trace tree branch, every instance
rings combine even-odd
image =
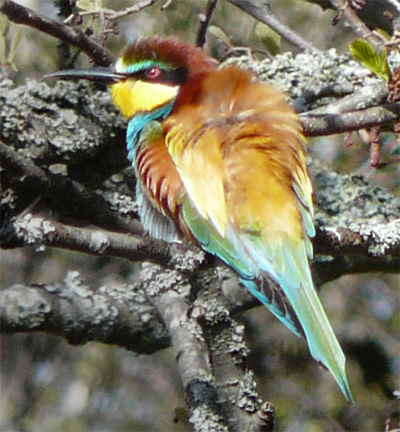
[[[116,60],[115,56],[88,36],[86,36],[84,32],[79,29],[70,27],[60,22],[53,20],[17,3],[11,0],[0,0],[0,12],[7,16],[9,20],[17,24],[23,24],[35,28],[60,40],[77,47],[87,54],[97,65],[104,66],[108,66]]]
[[[207,30],[211,20],[214,11],[217,4],[218,0],[208,0],[208,2],[204,13],[201,13],[199,19],[199,23],[196,35],[196,46],[203,48],[206,42]]]
[[[31,200],[37,197],[42,198],[49,197],[53,198],[53,208],[71,216],[74,215],[78,217],[82,220],[94,220],[101,225],[110,225],[135,232],[143,232],[137,221],[121,216],[121,214],[113,210],[103,197],[93,193],[88,193],[83,186],[63,175],[56,175],[40,168],[30,159],[22,156],[10,147],[4,144],[0,140],[0,153],[2,166],[14,174],[15,182],[11,181],[15,190],[22,194],[30,196]],[[69,234],[65,234],[64,237],[72,237],[71,231]],[[3,246],[13,247],[12,242],[10,244]],[[10,236],[9,241],[13,240]]]
[[[99,229],[67,225],[38,214],[27,212],[13,219],[13,228],[19,245],[46,246],[78,251],[94,255],[119,257],[133,261],[141,261],[146,260],[163,265],[168,268],[182,267],[183,262],[190,263],[190,273],[195,272],[205,261],[205,255],[200,249],[188,243],[169,243],[146,236],[132,235],[128,233],[120,233]],[[374,223],[361,225],[352,228],[336,227],[321,227],[317,229],[317,235],[314,241],[316,253],[327,255],[351,255],[356,254],[364,256],[372,262],[375,258],[396,257],[400,256],[400,219],[391,222],[378,224]]]
[[[213,374],[219,394],[221,406],[229,431],[239,431],[250,430],[255,432],[268,430],[273,424],[273,416],[260,417],[260,412],[264,406],[256,390],[256,385],[252,372],[246,368],[248,350],[244,336],[244,326],[233,320],[231,313],[228,309],[226,299],[223,294],[222,278],[214,272],[204,272],[196,278],[195,283],[199,289],[199,294],[193,305],[192,315],[196,318],[202,329],[207,346]],[[268,408],[273,411],[273,407],[271,403]]]
[[[206,349],[200,327],[190,315],[189,310],[189,304],[186,300],[190,294],[190,284],[175,270],[166,270],[160,266],[152,265],[147,265],[143,268],[141,277],[146,288],[147,295],[151,298],[156,310],[163,320],[169,332],[176,356],[178,367],[188,403],[191,411],[190,421],[196,431],[207,430],[228,431],[223,425],[224,421],[221,410],[218,392],[206,355]]]
[[[180,244],[176,243],[172,244],[146,236],[133,235],[128,232],[119,233],[97,228],[80,227],[64,224],[37,214],[26,212],[14,219],[13,228],[16,236],[20,241],[20,245],[46,246],[78,251],[94,255],[112,256],[127,259],[131,261],[141,261],[146,260],[158,263],[170,268],[179,268],[182,264],[183,256],[186,264],[191,263],[191,271],[195,271],[205,260],[205,253],[189,243]]]
[[[388,97],[388,86],[383,80],[370,85],[366,85],[355,90],[354,87],[352,92],[344,97],[331,101],[326,105],[321,106],[310,111],[307,114],[311,116],[315,115],[332,114],[340,114],[358,111],[385,103]],[[320,99],[327,97],[322,91],[319,98]]]
[[[261,22],[268,25],[294,46],[304,51],[307,50],[317,52],[318,50],[313,44],[307,41],[288,27],[282,23],[270,13],[265,5],[258,5],[256,2],[248,0],[229,0],[229,2]]]
[[[356,13],[351,7],[348,0],[329,0],[334,9],[338,12],[339,15],[343,17],[357,35],[362,38],[368,39],[374,46],[379,47],[381,44],[381,40],[375,35],[372,32],[366,25],[357,15]]]
[[[83,344],[93,340],[109,344],[117,345],[139,353],[151,353],[170,345],[169,336],[151,304],[143,294],[142,287],[137,285],[117,286],[108,286],[93,290],[84,283],[77,272],[69,272],[62,284],[58,283],[28,286],[18,285],[0,291],[0,322],[1,332],[9,334],[20,332],[30,332],[43,331],[66,338],[72,344]]]
[[[326,114],[322,116],[315,116],[311,113],[301,115],[303,126],[303,130],[305,135],[310,137],[315,136],[323,136],[369,128],[380,125],[392,124],[400,118],[400,105],[396,103],[392,103],[377,107],[370,108],[363,110],[339,114]]]
[[[111,284],[95,289],[87,286],[77,272],[69,272],[63,281],[42,285],[16,285],[0,290],[0,325],[1,333],[12,334],[22,332],[33,332],[42,331],[63,337],[73,344],[84,344],[91,340],[120,346],[138,353],[151,353],[171,345],[166,330],[160,319],[166,312],[160,313],[161,304],[155,305],[155,294],[148,285],[149,278],[144,278],[140,284],[120,285]],[[215,284],[215,268],[191,270],[191,263],[186,254],[181,254],[178,264],[174,270],[164,270],[166,275],[175,275],[172,271],[178,272],[180,279],[196,285],[184,294],[188,295],[194,290],[199,291],[198,298],[188,312],[190,317],[199,322],[207,336],[213,331],[224,336],[220,348],[215,354],[223,357],[228,354],[239,360],[246,355],[246,348],[239,349],[242,339],[238,326],[230,317],[261,305],[237,280],[237,276],[224,267],[218,269],[219,278],[228,284],[221,289],[221,281],[211,288],[211,280]],[[376,257],[372,259],[362,255],[350,254],[322,260],[318,258],[313,267],[319,285],[347,274],[380,271],[398,273],[398,257]],[[152,264],[144,264],[144,275],[151,275],[158,267]],[[163,307],[167,307],[169,302],[176,294],[162,298]],[[216,349],[209,337],[205,336],[210,352]],[[231,351],[222,349],[229,340],[231,347],[237,347]],[[215,360],[218,369],[218,362],[230,362],[230,359]],[[229,394],[229,386],[224,385],[221,377],[221,384]],[[166,277],[163,283],[166,284],[171,279]],[[251,410],[257,408],[258,404],[253,404]],[[161,283],[162,278],[160,274],[157,280]],[[169,286],[164,285],[164,290],[168,291]],[[215,300],[217,294],[222,299]],[[164,294],[159,288],[158,293]]]
[[[326,253],[333,256],[341,254],[357,254],[365,256],[382,257],[389,256],[400,257],[400,218],[391,222],[383,224],[361,225],[357,227],[348,228],[332,227],[327,227],[317,230],[315,241],[319,253]]]
[[[89,15],[93,16],[94,15],[104,16],[108,20],[117,20],[126,16],[140,12],[140,11],[149,7],[156,3],[159,0],[146,0],[134,5],[126,7],[118,11],[112,10],[114,9],[101,8],[97,10],[92,10],[80,12],[75,15],[83,17]],[[75,14],[72,14],[66,21],[68,22],[72,20]]]
[[[2,193],[0,200],[4,216],[0,232],[3,248],[27,245],[65,248],[97,255],[109,255],[128,259],[154,261],[143,265],[140,285],[104,287],[95,290],[86,286],[75,273],[70,273],[64,283],[41,286],[16,286],[0,292],[0,323],[4,333],[43,331],[57,334],[76,344],[94,340],[125,347],[133,351],[149,353],[173,344],[191,413],[191,422],[197,430],[204,430],[205,425],[216,430],[269,430],[273,421],[273,407],[259,399],[251,373],[244,367],[247,353],[242,328],[231,315],[259,304],[238,282],[236,276],[230,276],[228,289],[223,269],[214,267],[215,262],[196,247],[185,244],[169,244],[140,235],[133,235],[137,205],[131,195],[135,185],[134,177],[124,161],[124,123],[112,108],[108,94],[100,92],[87,93],[87,85],[60,82],[53,90],[43,83],[32,83],[16,89],[5,79],[0,87],[0,135],[2,156]],[[396,271],[399,252],[399,202],[393,196],[370,186],[356,176],[341,176],[325,169],[314,160],[311,167],[316,193],[318,235],[314,249],[326,256],[317,258],[314,268],[319,283],[356,271]],[[310,84],[306,79],[293,87],[293,78],[279,62],[288,63],[283,55],[273,63],[259,63],[259,76],[270,74],[279,78],[282,72],[290,84],[286,89],[298,98]],[[293,65],[312,62],[323,65],[325,74],[327,69],[320,55],[314,53],[292,61]],[[331,56],[327,60],[335,70],[344,64],[344,59]],[[80,226],[82,208],[85,214],[84,227]],[[293,67],[296,78],[302,75]]]
[[[19,285],[0,291],[0,323],[2,332],[43,331],[65,337],[71,344],[81,344],[93,340],[121,346],[138,353],[151,353],[172,344],[175,350],[180,373],[191,412],[191,420],[195,430],[204,430],[206,424],[214,430],[242,432],[252,425],[252,431],[263,431],[270,418],[260,418],[261,402],[255,390],[254,378],[244,365],[248,350],[245,344],[243,326],[233,321],[224,305],[225,301],[221,290],[216,289],[221,283],[213,269],[200,270],[188,280],[184,275],[191,266],[186,266],[183,271],[167,270],[160,265],[144,264],[141,274],[142,285],[118,286],[108,286],[93,290],[84,283],[77,272],[69,272],[63,283],[27,287]],[[193,305],[193,295],[201,294]]]

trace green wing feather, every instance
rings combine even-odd
[[[305,246],[301,244],[294,248],[287,244],[275,247],[273,253],[269,254],[265,253],[272,248],[261,243],[259,239],[249,239],[247,235],[233,235],[233,231],[227,230],[232,239],[223,238],[211,223],[201,216],[188,197],[182,205],[182,215],[192,234],[206,251],[219,257],[239,273],[241,280],[254,295],[262,302],[286,325],[297,335],[305,335],[312,355],[315,359],[329,369],[349,403],[353,403],[353,399],[347,380],[345,372],[345,357],[330,325],[313,285],[308,265],[307,251]]]
[[[270,87],[253,83],[237,69],[228,69],[224,80],[222,71],[218,71],[218,79],[206,81],[207,91],[197,105],[186,107],[179,114],[168,119],[169,132],[166,136],[166,145],[182,180],[186,195],[182,201],[180,218],[191,234],[205,250],[217,256],[238,272],[242,281],[257,298],[261,301],[286,325],[299,336],[305,334],[312,356],[330,370],[348,401],[353,401],[345,373],[345,357],[326,316],[313,285],[308,260],[312,255],[311,238],[315,233],[312,217],[311,185],[306,168],[303,142],[297,117],[287,105],[282,95]]]

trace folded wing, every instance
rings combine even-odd
[[[229,67],[213,73],[203,84],[204,90],[194,104],[179,109],[165,121],[167,147],[181,179],[185,191],[180,204],[180,220],[185,229],[209,252],[219,257],[238,272],[242,281],[256,297],[269,307],[271,311],[297,335],[305,335],[313,357],[330,370],[348,400],[353,401],[345,375],[345,359],[313,286],[308,260],[312,255],[311,238],[314,234],[311,194],[312,190],[305,163],[304,146],[299,120],[282,95],[270,86],[253,82],[249,74],[234,67]]]

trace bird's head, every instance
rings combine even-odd
[[[190,100],[199,84],[207,73],[215,68],[216,63],[200,49],[189,44],[184,43],[173,37],[167,38],[151,37],[147,38],[141,38],[129,45],[123,54],[117,61],[112,69],[97,68],[82,70],[71,70],[54,73],[49,76],[71,79],[83,79],[110,84],[114,104],[121,112],[125,118],[130,119],[136,115],[154,112],[166,106],[171,107],[178,98],[185,101]]]

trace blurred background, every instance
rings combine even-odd
[[[347,406],[331,377],[312,360],[305,343],[294,336],[263,307],[257,308],[238,318],[245,323],[250,350],[250,366],[256,373],[261,397],[274,403],[277,412],[276,431],[385,431],[385,420],[400,414],[392,392],[400,387],[399,328],[400,279],[398,275],[369,274],[343,277],[324,286],[321,292],[322,302],[348,357],[348,374],[357,404],[353,407]],[[103,431],[190,431],[192,427],[185,421],[185,403],[173,352],[168,349],[149,356],[139,356],[116,347],[93,343],[74,348],[60,338],[38,333],[9,336],[1,335],[1,363],[0,430],[5,432],[24,431],[72,432]],[[93,257],[77,253],[47,249],[40,252],[28,249],[0,252],[0,287],[8,287],[16,283],[29,284],[62,281],[69,270],[76,270],[85,276],[85,282],[93,287],[125,283],[134,277],[139,265],[106,257]],[[105,45],[116,54],[130,41],[141,35],[175,35],[194,43],[199,17],[208,2],[202,0],[161,1],[137,14],[119,20],[115,26],[119,33],[108,37]],[[59,69],[57,40],[36,30],[12,24],[2,36],[3,67],[7,50],[9,74],[18,86],[28,79],[40,80],[42,75]],[[340,173],[362,174],[373,185],[384,187],[398,197],[400,173],[398,163],[388,163],[386,167],[377,169],[371,167],[368,147],[355,135],[352,147],[346,147],[341,135],[310,140],[310,153],[328,167]],[[270,8],[277,18],[322,50],[334,48],[341,53],[348,53],[348,42],[355,36],[340,22],[333,28],[331,24],[336,12],[299,0],[269,0]],[[249,47],[266,51],[262,36],[265,32],[256,21],[224,0],[220,0],[212,20],[207,49],[217,56],[220,52],[219,39],[227,39],[234,47]],[[49,0],[18,1],[46,16],[57,19],[58,2]],[[102,6],[118,10],[136,2],[119,0],[90,0],[78,2],[82,9]],[[386,134],[381,156],[389,162],[397,153],[393,135]],[[80,27],[84,29],[91,28],[95,35],[102,26],[101,19],[85,18]],[[276,44],[280,52],[297,51],[283,40]],[[77,55],[77,66],[88,65],[85,56]],[[255,53],[256,58],[262,58],[264,54]]]

